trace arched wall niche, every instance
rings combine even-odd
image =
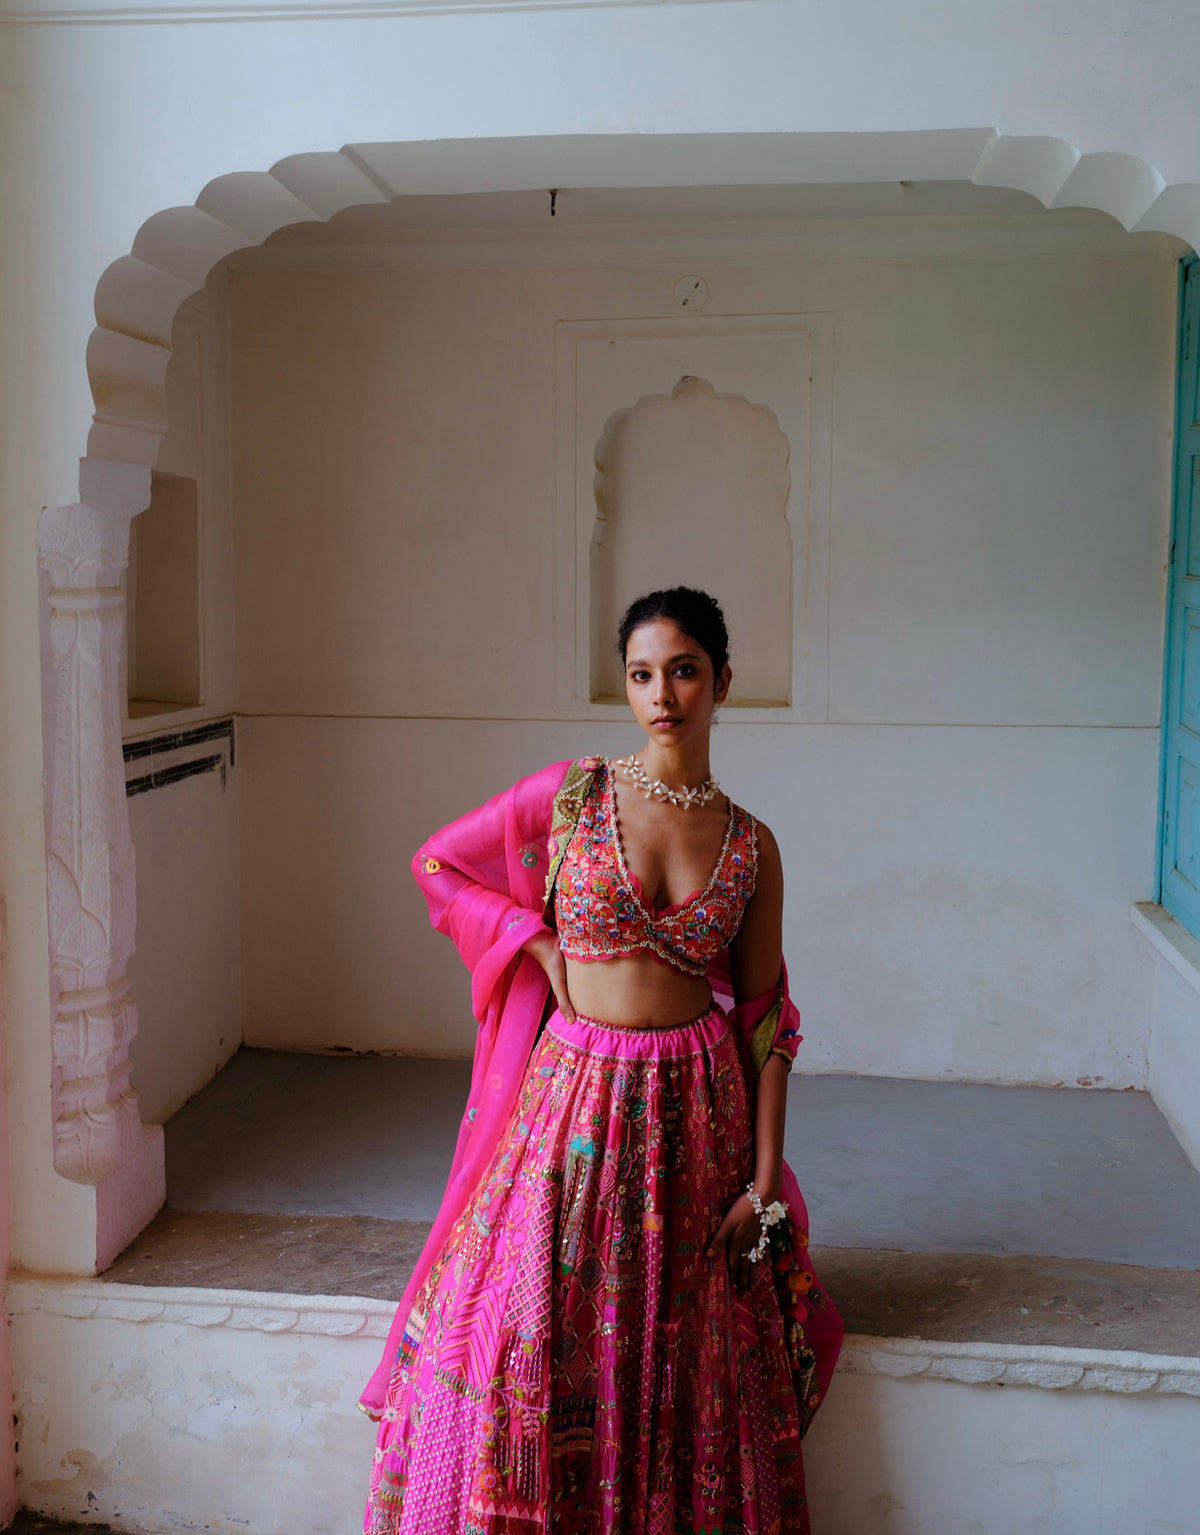
[[[792,602],[792,543],[788,518],[790,445],[773,411],[740,395],[718,394],[708,379],[685,374],[668,395],[649,395],[610,416],[595,451],[596,520],[590,550],[591,702],[620,703],[623,697],[622,666],[610,642],[626,605],[645,590],[679,583],[703,588],[718,595],[745,662],[736,657],[733,705],[788,707],[791,701]]]
[[[710,590],[725,608],[735,642],[732,705],[744,720],[824,719],[828,701],[828,591],[833,315],[796,313],[558,323],[558,565],[555,612],[559,707],[564,714],[616,720],[625,713],[623,677],[612,647],[619,617],[630,600],[657,586],[681,580]]]
[[[129,1047],[138,1023],[127,971],[135,930],[133,872],[121,757],[123,597],[131,520],[150,503],[150,476],[167,423],[166,382],[175,313],[222,259],[292,224],[329,220],[345,209],[422,191],[526,190],[551,186],[640,186],[826,183],[960,180],[1028,192],[1049,208],[1086,207],[1106,212],[1130,232],[1163,232],[1200,248],[1200,184],[1167,185],[1158,170],[1134,155],[1082,152],[1062,139],[971,128],[922,132],[826,134],[649,136],[361,145],[288,157],[266,171],[239,171],[209,182],[193,205],[166,209],[143,223],[128,253],[110,265],[99,279],[86,360],[95,413],[80,471],[78,501],[46,507],[39,524],[39,553],[45,587],[43,684],[53,1023],[54,1166],[64,1178],[95,1189],[96,1241],[80,1239],[81,1269],[103,1268],[161,1204],[164,1182],[161,1130],[143,1124],[129,1081]],[[574,548],[560,551],[559,577],[569,631],[590,620],[570,605],[578,588]],[[578,670],[560,688],[560,697],[580,697]],[[575,664],[591,665],[586,626]],[[792,672],[793,717],[806,717]]]

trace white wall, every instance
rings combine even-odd
[[[62,1518],[99,1522],[149,1535],[202,1526],[225,1535],[351,1535],[362,1516],[375,1431],[353,1404],[378,1356],[392,1307],[382,1300],[20,1281],[10,1287],[15,1362],[20,1381],[21,1497],[26,1506]],[[829,1394],[805,1442],[804,1456],[814,1527],[822,1535],[1124,1535],[1194,1530],[1200,1471],[1194,1450],[1200,1419],[1198,1360],[1093,1350],[981,1345],[924,1345],[906,1339],[849,1339]]]
[[[1134,247],[1093,230],[1094,250],[998,257],[939,248],[890,260],[879,230],[859,228],[857,255],[817,259],[703,265],[720,313],[833,313],[828,723],[746,725],[729,709],[716,741],[716,768],[729,790],[772,824],[784,848],[789,888],[787,948],[806,1028],[808,1069],[1116,1086],[1143,1085],[1149,974],[1126,914],[1152,887],[1175,265],[1163,248]],[[246,1040],[275,1046],[467,1051],[471,1040],[466,984],[446,943],[428,932],[406,863],[425,833],[524,772],[556,757],[636,745],[628,730],[591,721],[586,703],[560,710],[554,691],[554,321],[665,313],[687,239],[675,263],[558,270],[416,270],[382,258],[353,270],[268,269],[266,253],[231,276],[239,700],[244,710],[242,889]]]
[[[241,1044],[238,887],[238,770],[235,761],[224,774],[213,771],[139,793],[128,800],[137,871],[138,945],[129,970],[139,1008],[139,1030],[132,1047],[133,1075],[144,1123],[162,1123],[210,1078]],[[235,705],[232,546],[229,486],[227,351],[228,325],[224,276],[220,273],[178,313],[168,391],[170,422],[155,467],[196,481],[198,489],[201,701],[197,707],[126,721],[125,740],[141,740],[231,715]],[[156,767],[214,754],[226,744],[217,742],[131,761],[126,777],[142,777]]]
[[[1150,1028],[1150,1090],[1192,1163],[1200,1169],[1200,1001],[1194,973],[1186,980],[1175,968],[1158,960],[1155,965],[1155,981]]]
[[[144,1123],[163,1123],[231,1057],[241,1041],[238,910],[237,769],[223,777],[214,770],[138,795],[129,801],[137,861],[138,949],[129,969],[139,1005],[139,1030],[132,1047],[133,1073]]]
[[[1133,1397],[885,1378],[863,1374],[841,1374],[805,1443],[805,1460],[814,1529],[825,1535],[1058,1535],[1143,1535],[1152,1530],[1193,1530],[1198,1487],[1194,1448],[1200,1427],[1200,1405],[1194,1399]]]
[[[1135,907],[1130,915],[1154,974],[1149,1021],[1149,1089],[1193,1165],[1200,1169],[1200,941],[1160,906],[1148,902]]]
[[[1128,184],[1113,211],[1132,225],[1161,183],[1200,184],[1200,103],[1193,72],[1200,17],[1165,0],[1147,0],[1131,29],[1125,0],[970,11],[953,0],[865,0],[835,8],[819,0],[739,0],[687,8],[586,6],[488,15],[430,14],[296,20],[254,5],[175,14],[134,0],[122,11],[79,0],[80,25],[51,0],[3,0],[5,30],[0,59],[0,192],[18,216],[0,221],[0,720],[0,871],[15,1190],[15,1257],[48,1266],[75,1262],[71,1228],[88,1205],[88,1191],[54,1175],[46,1105],[50,1063],[35,527],[39,506],[74,496],[91,411],[85,355],[100,272],[130,249],[142,224],[159,210],[190,206],[206,183],[231,171],[260,171],[286,156],[362,143],[407,143],[403,190],[485,190],[556,185],[793,181],[820,168],[824,135],[842,133],[862,141],[873,176],[882,162],[897,175],[961,174],[995,126],[1005,135],[1053,135],[1064,154],[1108,152],[1109,186]],[[957,159],[940,130],[967,136],[976,147]]]
[[[54,1175],[49,1119],[50,1046],[35,529],[39,506],[73,496],[91,410],[85,355],[99,273],[130,249],[140,225],[159,210],[191,204],[208,180],[235,170],[261,170],[285,156],[361,142],[421,142],[407,185],[432,190],[587,184],[578,167],[592,165],[601,179],[652,186],[725,174],[739,135],[784,135],[750,141],[731,178],[792,181],[808,167],[805,133],[878,135],[992,124],[1007,134],[1049,134],[1084,153],[1115,149],[1116,171],[1131,170],[1130,196],[1119,208],[1130,224],[1140,216],[1138,166],[1120,163],[1120,153],[1140,157],[1152,183],[1200,184],[1200,103],[1193,64],[1200,35],[1200,14],[1163,0],[1140,5],[1134,27],[1126,0],[964,10],[958,0],[780,3],[766,0],[682,7],[595,7],[476,16],[466,14],[297,19],[260,7],[252,21],[215,9],[131,26],[143,0],[75,26],[57,0],[3,0],[4,17],[58,10],[48,26],[6,26],[0,56],[0,196],[14,215],[0,220],[0,734],[0,915],[13,1183],[13,1259],[49,1270],[75,1261],[78,1223],[94,1219],[87,1190]],[[615,164],[595,134],[637,134]],[[11,1499],[8,1438],[0,1439],[0,1498]],[[699,139],[664,152],[660,135],[726,135]]]

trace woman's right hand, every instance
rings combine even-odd
[[[566,1021],[573,1021],[576,1014],[569,997],[566,968],[557,934],[547,931],[541,931],[532,936],[522,947],[545,970],[559,1010]]]

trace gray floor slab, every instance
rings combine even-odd
[[[842,1076],[795,1076],[790,1083],[787,1152],[809,1203],[813,1241],[832,1247],[1086,1259],[1163,1268],[1200,1269],[1200,1175],[1186,1160],[1152,1101],[1143,1093],[1006,1087]],[[465,1063],[390,1057],[339,1058],[244,1050],[167,1125],[168,1195],[171,1209],[316,1216],[364,1216],[427,1221],[436,1213],[470,1077]]]
[[[330,1057],[244,1049],[166,1125],[168,1204],[173,1209],[273,1214],[361,1215],[429,1221],[436,1215],[469,1085],[470,1066],[462,1062],[390,1057]]]
[[[809,1249],[822,1283],[835,1300],[849,1332],[878,1337],[922,1337],[942,1340],[1131,1350],[1193,1358],[1200,1353],[1200,1272],[1066,1259],[817,1247]],[[365,1217],[303,1216],[163,1211],[102,1276],[106,1281],[133,1285],[399,1298],[430,1232],[426,1222]]]
[[[1191,1166],[1148,1093],[1013,1087],[842,1076],[793,1077],[789,1097],[787,1154],[809,1203],[814,1239],[829,1246],[1076,1258],[1159,1267],[1200,1268],[1200,1172]]]

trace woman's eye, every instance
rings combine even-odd
[[[690,664],[680,666],[676,670],[678,676],[687,677],[693,676],[695,668]]]

